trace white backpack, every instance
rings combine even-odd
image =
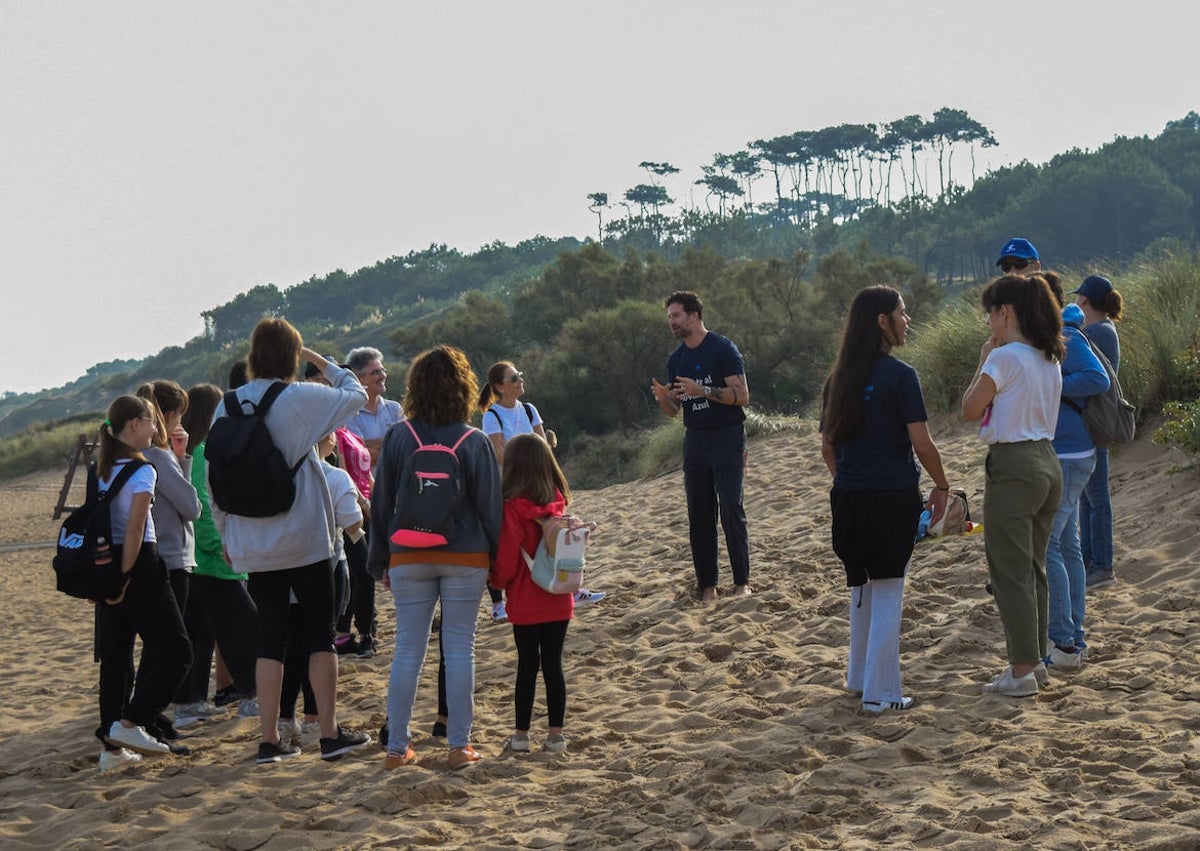
[[[543,536],[533,556],[521,549],[534,583],[551,594],[572,594],[582,587],[586,548],[589,536],[595,524],[586,524],[573,530],[569,528],[570,518],[560,516],[538,519],[543,528]]]

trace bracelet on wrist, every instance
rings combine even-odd
[[[941,487],[935,486],[935,490],[940,491],[947,492],[950,490],[950,486],[948,485],[944,487]]]

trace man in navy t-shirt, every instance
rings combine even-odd
[[[743,505],[743,487],[746,453],[744,423],[749,396],[742,356],[731,340],[707,330],[702,321],[702,302],[695,292],[681,291],[671,294],[665,301],[670,329],[682,342],[667,360],[667,385],[652,379],[650,387],[662,411],[672,418],[683,411],[685,434],[683,466],[693,561],[700,595],[703,600],[716,599],[718,581],[716,520],[719,515],[727,546],[737,595],[749,595],[749,557],[747,523]]]

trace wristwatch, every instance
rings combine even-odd
[[[703,392],[706,397],[711,397],[713,393],[713,389],[712,385],[705,385]]]

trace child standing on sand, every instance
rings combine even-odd
[[[186,676],[193,653],[164,562],[158,552],[151,508],[157,477],[154,466],[146,463],[130,476],[111,504],[113,554],[127,578],[121,593],[97,606],[97,652],[100,662],[99,696],[101,724],[97,734],[107,746],[99,761],[102,770],[141,760],[139,754],[167,754],[170,747],[149,732]],[[98,488],[107,492],[125,464],[146,461],[144,452],[150,447],[158,427],[158,415],[153,403],[137,396],[121,395],[111,405],[99,435]],[[136,637],[142,638],[142,655],[135,679],[126,672],[131,668]]]
[[[565,478],[546,440],[535,434],[523,434],[513,437],[505,447],[502,476],[504,511],[498,550],[490,575],[491,586],[506,591],[508,616],[518,653],[518,665],[515,690],[515,729],[505,748],[522,752],[531,750],[529,734],[538,672],[543,672],[548,713],[548,735],[542,748],[549,751],[565,751],[567,743],[563,733],[567,693],[561,658],[567,630],[576,604],[572,594],[551,594],[534,583],[521,552],[533,555],[543,535],[541,520],[562,515],[571,498]],[[582,522],[572,520],[572,528],[583,526]]]

